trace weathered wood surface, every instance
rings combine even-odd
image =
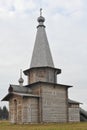
[[[74,104],[74,106],[69,107],[69,122],[80,122],[80,115],[79,104],[78,106]]]
[[[65,88],[61,88],[59,85],[59,87],[57,86],[53,87],[55,86],[50,86],[46,85],[48,86],[42,86],[42,116],[43,122],[67,122],[68,118],[67,120],[67,108],[68,110],[67,106],[68,108],[66,101],[67,103],[67,96],[66,98],[67,93],[66,95],[67,92]]]

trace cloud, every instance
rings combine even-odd
[[[0,0],[0,17],[6,18],[4,17],[8,16],[6,17],[11,16],[9,17],[17,15],[21,15],[29,13],[36,8],[36,2],[35,4],[34,0],[7,0],[9,1],[5,0]]]
[[[32,0],[18,0],[20,1],[16,0],[14,3],[14,5],[16,9],[16,11],[20,12],[20,11],[24,12],[23,11],[34,9],[36,6],[35,2]]]
[[[10,16],[10,17],[18,15],[16,16],[20,16],[25,15],[32,13],[32,11],[36,11],[38,9],[42,7],[44,10],[44,12],[49,12],[50,15],[56,15],[56,13],[62,15],[66,16],[70,16],[73,15],[77,17],[82,15],[83,8],[84,6],[84,2],[81,0],[65,0],[67,1],[63,0],[56,0],[54,3],[53,0],[42,0],[44,1],[36,0],[7,0],[9,1],[5,0],[0,0],[0,18],[1,16],[3,17]]]
[[[46,0],[48,1],[45,0],[44,1],[46,4],[48,8],[48,11],[50,9],[52,14],[53,11],[55,15],[55,13],[60,13],[64,15],[69,15],[73,13],[78,12],[80,10],[82,10],[83,5],[83,1],[81,0],[65,0],[67,1],[63,0],[57,0],[54,2],[51,0]]]

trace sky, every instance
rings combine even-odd
[[[82,103],[84,103],[80,106],[86,110],[87,110],[87,0],[55,0],[55,2],[52,0],[0,0],[0,82],[0,100],[9,92],[8,91],[9,85],[12,84],[18,84],[18,80],[20,76],[20,69],[24,70],[29,69],[35,40],[37,29],[37,24],[38,26],[37,19],[40,14],[40,8],[44,9],[43,10],[42,13],[45,18],[45,21],[46,31],[50,47],[52,54],[53,60],[56,68],[58,68],[62,69],[62,73],[57,77],[58,79],[58,83],[69,85],[72,85],[73,87],[69,89],[69,97],[70,99],[78,101]],[[1,102],[1,100],[0,102],[0,106],[7,105],[8,107],[8,102]],[[27,78],[23,73],[23,77],[25,81],[23,85],[27,84]]]

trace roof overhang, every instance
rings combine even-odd
[[[60,84],[49,82],[48,82],[39,81],[34,83],[24,86],[27,87],[31,88],[36,86],[39,85],[43,84],[44,85],[51,85],[54,86],[52,85],[56,86],[65,87],[67,88],[74,87],[69,85]]]
[[[13,94],[12,93],[8,93],[1,101],[9,101],[9,100],[12,96]]]
[[[68,99],[68,103],[71,104],[83,104],[79,102],[74,100]]]
[[[37,95],[29,94],[23,93],[11,92],[13,93],[9,93],[0,101],[9,101],[10,99],[13,95],[17,95],[23,97],[28,97],[39,98],[41,96]]]
[[[28,74],[31,70],[40,69],[46,69],[46,68],[50,69],[54,69],[57,73],[58,74],[62,73],[61,72],[61,69],[56,68],[47,66],[42,66],[44,67],[33,67],[29,69],[23,71],[25,75],[29,75]]]

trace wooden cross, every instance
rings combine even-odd
[[[40,8],[40,16],[42,16],[42,8]]]

